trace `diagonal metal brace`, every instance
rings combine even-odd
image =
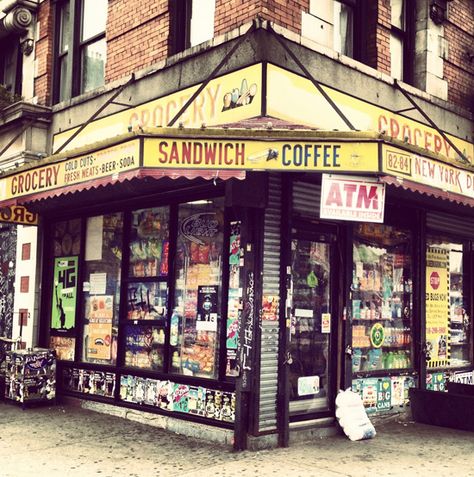
[[[414,100],[409,93],[402,88],[397,80],[395,78],[395,86],[412,105],[430,125],[430,126],[434,128],[453,149],[459,156],[462,161],[470,164],[470,161],[436,124],[434,122],[424,111]]]
[[[269,29],[274,35],[276,39],[305,75],[307,79],[309,79],[334,110],[349,128],[354,131],[357,130],[354,126],[342,111],[323,89],[321,85],[308,70],[283,40],[280,35],[276,33],[271,24],[269,24]]]
[[[129,85],[135,81],[135,75],[133,72],[129,80],[118,88],[112,96],[96,111],[92,115],[89,119],[85,122],[64,142],[57,150],[53,152],[53,155],[59,153],[79,135],[89,124],[119,96]]]
[[[179,118],[186,110],[204,89],[216,76],[223,66],[227,63],[228,59],[232,56],[239,46],[244,42],[251,32],[256,29],[256,22],[254,21],[251,26],[244,35],[239,38],[239,39],[224,57],[220,63],[216,67],[209,76],[199,87],[195,92],[188,100],[171,120],[166,127],[172,127]]]

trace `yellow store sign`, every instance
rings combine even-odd
[[[268,64],[267,109],[268,114],[297,124],[302,124],[324,130],[336,130],[347,131],[348,127],[310,80],[276,66]],[[437,130],[424,124],[336,90],[326,86],[322,86],[323,90],[334,102],[354,126],[357,130],[382,132],[388,136],[407,143],[450,158],[456,158],[457,154],[451,146],[440,134]],[[472,163],[474,156],[474,144],[450,135],[446,135],[456,146]],[[289,90],[292,94],[283,94]]]
[[[174,126],[181,124],[186,128],[201,127],[204,122],[207,126],[237,122],[246,118],[258,116],[261,110],[262,76],[262,65],[258,64],[243,69],[211,80],[177,121]],[[130,129],[152,127],[166,127],[169,123],[197,90],[201,84],[176,92],[94,121],[87,126],[64,150],[68,150],[126,133]],[[78,128],[75,128],[55,135],[54,140],[54,150],[61,146]]]
[[[130,141],[60,162],[51,163],[43,166],[34,168],[5,177],[0,182],[0,194],[1,200],[7,200],[28,195],[40,193],[65,186],[77,184],[109,176],[113,177],[121,172],[130,171],[139,167],[139,139]]]
[[[466,170],[457,168],[445,163],[411,153],[402,149],[387,145],[383,145],[382,154],[382,168],[383,172],[393,175],[406,178],[414,182],[422,184],[427,184],[438,189],[474,198],[474,173]]]
[[[342,142],[315,142],[275,141],[277,142],[234,140],[206,140],[162,138],[145,138],[144,153],[144,166],[157,168],[222,169],[264,170],[288,171],[371,172],[378,172],[378,154],[377,143],[359,142],[346,143]]]

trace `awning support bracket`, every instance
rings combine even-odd
[[[412,105],[414,109],[416,109],[421,115],[429,124],[432,127],[437,131],[440,135],[453,149],[459,156],[459,159],[463,162],[470,164],[470,161],[436,124],[424,111],[414,100],[411,95],[400,86],[399,81],[395,79],[395,86]]]
[[[135,75],[133,72],[130,78],[126,83],[121,85],[109,99],[90,116],[88,120],[81,125],[57,150],[53,152],[53,155],[59,153],[79,135],[97,116],[111,104],[112,104],[117,97],[132,83],[135,81]],[[127,107],[131,107],[128,104]]]
[[[314,77],[302,63],[290,48],[286,44],[280,36],[280,35],[276,33],[271,24],[269,24],[269,29],[274,35],[277,40],[283,48],[298,66],[302,72],[303,72],[307,79],[309,79],[334,110],[349,128],[353,131],[357,130],[354,126],[342,111],[330,97],[323,88],[321,84]]]
[[[195,92],[182,107],[177,113],[170,121],[167,125],[167,127],[172,127],[175,123],[193,102],[204,89],[216,76],[223,66],[227,63],[228,59],[232,56],[239,46],[244,42],[251,32],[256,29],[256,21],[254,21],[251,26],[244,35],[243,34],[215,68],[208,77],[199,87]]]

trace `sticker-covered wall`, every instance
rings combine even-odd
[[[7,224],[0,226],[0,336],[12,338],[13,319],[14,289],[16,250],[16,236],[17,238],[16,226]]]

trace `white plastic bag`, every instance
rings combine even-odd
[[[345,434],[353,441],[372,438],[375,437],[376,433],[375,429],[367,415],[362,400],[359,395],[348,388],[347,390],[339,392],[336,398],[336,417]]]

